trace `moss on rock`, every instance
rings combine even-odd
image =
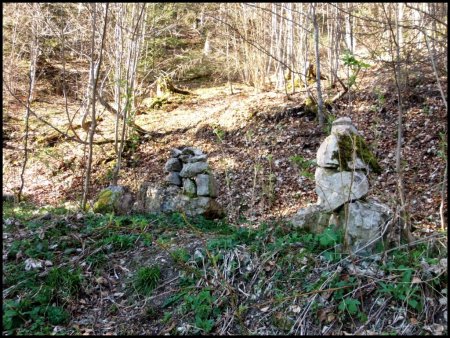
[[[316,102],[309,96],[308,96],[305,101],[305,107],[304,109],[306,113],[317,115],[318,111],[318,107]]]
[[[120,193],[111,191],[110,189],[103,189],[105,190],[101,191],[93,207],[93,211],[97,213],[103,213],[114,212]]]
[[[352,161],[353,147],[355,147],[356,153],[359,158],[364,162],[369,165],[372,171],[378,174],[382,173],[381,172],[381,168],[375,156],[369,148],[364,140],[361,136],[357,135],[339,135],[338,144],[339,151],[335,151],[332,156],[332,159],[336,159],[339,163],[342,169],[346,171],[351,171],[347,163]]]

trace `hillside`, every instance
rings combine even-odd
[[[447,52],[442,39],[447,16],[442,14],[440,4],[426,5],[370,4],[353,7],[348,4],[126,4],[10,4],[4,8],[5,34],[2,136],[3,184],[3,335],[186,335],[201,334],[224,335],[448,335],[447,280],[447,101]],[[368,172],[369,196],[393,212],[372,249],[363,253],[348,247],[348,228],[329,223],[323,231],[297,226],[290,221],[299,210],[318,202],[315,177],[318,148],[331,133],[333,120],[348,116],[379,162],[381,173]],[[190,217],[182,210],[178,212],[94,212],[94,205],[101,191],[111,185],[126,186],[136,200],[143,185],[162,185],[167,174],[164,166],[175,148],[195,147],[206,153],[210,171],[217,181],[217,203],[224,208],[224,218]],[[400,174],[397,159],[399,124],[402,128]],[[425,37],[420,21],[434,39],[431,50]],[[308,78],[302,69],[316,72],[318,58],[322,71]],[[123,152],[119,152],[119,131],[124,125]],[[319,100],[322,94],[324,125],[320,126]],[[340,213],[353,200],[349,199],[331,212]],[[411,227],[412,242],[405,238],[404,227]],[[357,42],[353,54],[348,50],[350,37]],[[395,54],[395,45],[404,48]],[[98,74],[97,83],[89,74]],[[91,128],[94,115],[97,125]]]

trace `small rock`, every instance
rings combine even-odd
[[[170,150],[170,156],[174,158],[176,158],[183,153],[182,152],[182,151],[176,148],[174,148]]]
[[[13,225],[15,221],[14,218],[7,218],[4,222],[5,225],[8,226]]]
[[[332,126],[331,133],[336,135],[352,133],[354,134],[358,134],[358,133],[350,118],[348,117],[341,117],[332,122]]]
[[[194,180],[193,180],[189,178],[183,178],[183,190],[186,195],[191,196],[195,196],[197,192],[197,188],[195,183]]]
[[[185,147],[182,151],[182,155],[202,155],[203,153],[200,149],[192,147]]]
[[[29,259],[25,260],[25,270],[28,271],[32,269],[38,269],[42,268],[42,261],[38,260],[39,259],[27,258]]]
[[[208,163],[204,162],[197,162],[193,163],[186,163],[180,173],[180,176],[184,178],[187,177],[187,178],[191,178],[197,175],[198,174],[204,173],[209,167]]]
[[[188,163],[201,162],[199,161],[205,162],[207,159],[207,155],[205,154],[200,154],[202,155],[197,155],[189,157],[186,161]]]
[[[94,202],[93,211],[97,213],[103,213],[114,212],[117,214],[126,214],[130,211],[134,201],[134,195],[130,192],[128,187],[124,186],[110,186],[100,192],[95,203]]]
[[[182,165],[179,159],[177,158],[170,158],[166,163],[164,168],[166,172],[176,171],[177,172],[181,171],[182,167]]]
[[[180,176],[178,172],[171,171],[166,175],[165,180],[167,182],[170,184],[178,186],[181,186],[181,180]]]
[[[197,195],[202,196],[206,196],[215,197],[217,196],[217,192],[216,183],[214,177],[210,175],[204,174],[198,174],[195,179],[197,186]]]

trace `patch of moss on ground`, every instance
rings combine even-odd
[[[340,135],[338,141],[338,145],[339,151],[335,151],[332,156],[332,159],[337,159],[342,169],[346,171],[351,171],[347,163],[352,161],[353,147],[356,147],[356,153],[358,157],[368,164],[372,171],[378,174],[382,173],[381,172],[381,168],[375,156],[369,148],[364,140],[361,136],[357,135]]]

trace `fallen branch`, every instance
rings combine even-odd
[[[114,115],[114,116],[118,116],[122,121],[124,118],[123,114],[120,113],[105,100],[99,91],[97,91],[97,96],[101,105],[110,113]],[[132,127],[140,134],[145,135],[149,134],[153,136],[152,132],[146,130],[137,125],[132,121],[130,121],[129,124]]]

